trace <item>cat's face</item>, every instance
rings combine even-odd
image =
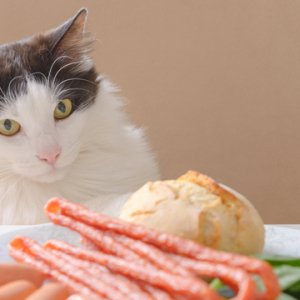
[[[79,137],[85,127],[89,112],[89,108],[93,105],[98,89],[97,75],[92,62],[85,55],[86,45],[83,38],[83,30],[87,11],[81,10],[76,16],[55,30],[12,44],[0,46],[0,164],[5,167],[3,172],[15,173],[42,182],[53,182],[64,177],[76,158],[82,146]]]

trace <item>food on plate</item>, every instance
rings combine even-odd
[[[181,300],[186,299],[221,300],[220,296],[204,281],[195,275],[219,278],[236,292],[235,300],[275,300],[280,291],[277,279],[270,265],[258,259],[241,255],[218,251],[188,240],[142,226],[130,223],[93,212],[84,207],[60,198],[54,198],[49,200],[44,210],[46,214],[53,223],[71,228],[81,234],[81,240],[86,249],[73,246],[63,241],[53,240],[48,241],[42,246],[38,245],[34,240],[28,237],[20,236],[11,241],[8,247],[10,255],[18,261],[26,263],[34,267],[41,273],[58,281],[67,288],[71,294],[80,294],[93,300],[108,299]],[[252,274],[259,275],[265,287],[265,291],[258,291],[252,278]]]
[[[42,275],[34,268],[26,264],[14,263],[1,263],[0,266],[0,286],[1,286],[12,281],[20,280],[24,280],[31,281],[37,288],[41,286],[43,282],[44,279]]]
[[[85,295],[97,300],[97,295],[91,290],[82,284],[69,277],[60,271],[51,267],[50,265],[41,260],[26,248],[25,248],[24,244],[22,240],[18,238],[16,238],[8,245],[8,249],[10,254],[16,261],[23,262],[32,266],[37,270],[43,275],[51,278],[59,282],[68,289],[71,293],[82,293]]]
[[[124,206],[120,216],[122,220],[193,240],[204,245],[217,249],[232,252],[244,254],[252,254],[261,253],[264,246],[264,238],[265,232],[262,220],[253,205],[244,197],[226,186],[217,183],[212,179],[206,176],[193,171],[190,171],[176,180],[171,180],[151,182],[147,183],[132,195],[128,201]]]
[[[93,300],[90,298],[88,298],[82,295],[78,294],[74,294],[67,298],[67,300]]]
[[[37,288],[31,281],[23,280],[16,280],[18,281],[13,281],[4,285],[0,287],[0,299],[3,300],[23,300],[37,289]]]
[[[87,260],[83,261],[80,259],[62,252],[55,250],[51,251],[55,253],[64,259],[69,263],[75,267],[83,268],[89,271],[89,275],[100,280],[114,288],[115,288],[125,294],[129,294],[132,296],[130,297],[148,299],[150,298],[138,285],[133,283],[125,277],[119,274],[116,277],[116,274],[112,274],[102,267],[101,264],[97,265]],[[51,249],[55,248],[55,241],[50,241],[43,246],[46,248]],[[54,242],[54,244],[51,245],[51,242]]]
[[[61,272],[88,286],[92,290],[98,289],[99,296],[104,296],[108,298],[117,300],[122,299],[130,299],[129,296],[105,284],[100,284],[101,281],[94,277],[92,273],[84,272],[83,269],[73,268],[58,256],[53,257],[51,252],[46,249],[55,249],[89,261],[95,262],[108,268],[113,272],[136,279],[149,282],[172,293],[179,292],[177,293],[195,298],[202,296],[204,300],[221,300],[214,291],[210,290],[206,283],[191,276],[177,276],[157,269],[149,264],[141,262],[136,263],[128,261],[112,255],[108,255],[101,252],[97,253],[94,251],[86,250],[75,247],[61,241],[48,241],[44,248],[38,245],[31,239],[27,237],[19,237],[12,241],[19,240],[19,245],[23,243],[22,251],[29,252],[52,265],[55,269],[59,268]],[[14,253],[11,252],[13,257],[18,258],[14,255],[19,249],[13,249]],[[145,297],[141,299],[147,299]]]
[[[31,294],[31,295],[26,298],[25,300],[65,300],[68,298],[69,294],[66,288],[61,285],[62,284],[56,283],[50,283],[45,285]]]
[[[221,296],[197,275],[219,279],[236,293],[232,300],[275,300],[280,291],[277,279],[270,265],[258,259],[242,255],[218,251],[188,240],[142,226],[130,223],[93,212],[82,206],[57,197],[49,200],[45,207],[44,212],[54,224],[67,227],[80,233],[80,241],[86,248],[75,247],[63,241],[55,240],[49,240],[42,246],[31,238],[23,236],[16,237],[9,243],[8,248],[10,255],[18,261],[29,265],[37,270],[43,276],[49,277],[57,281],[66,288],[61,300],[99,300],[103,299],[122,300],[221,300]],[[42,296],[47,289],[53,291],[56,284],[50,284],[43,287],[29,296],[27,300],[48,299]],[[265,287],[263,291],[258,290],[251,274],[259,275]],[[50,300],[54,299],[48,292],[47,296]],[[54,300],[60,300],[56,295]]]

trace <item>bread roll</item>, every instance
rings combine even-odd
[[[183,237],[220,250],[244,254],[251,254],[260,253],[263,249],[265,232],[263,223],[258,213],[251,203],[244,197],[226,186],[217,184],[214,180],[206,176],[193,171],[190,171],[176,180],[171,180],[151,182],[147,183],[132,195],[123,208],[120,218],[126,221],[146,226],[154,229]]]

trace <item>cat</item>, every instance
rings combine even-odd
[[[84,31],[88,11],[84,7],[72,18],[57,28],[14,43],[7,44],[0,46],[0,224],[35,224],[49,222],[43,213],[43,208],[48,199],[54,196],[60,196],[99,212],[113,216],[118,216],[129,195],[149,180],[157,180],[160,176],[156,158],[151,150],[142,130],[130,125],[122,109],[123,103],[117,88],[104,77],[98,74],[92,61],[87,55],[91,44]]]

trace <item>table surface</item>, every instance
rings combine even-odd
[[[6,232],[10,230],[18,229],[19,228],[23,228],[27,226],[35,226],[33,225],[0,225],[0,234]],[[283,227],[294,229],[296,229],[300,230],[300,224],[267,224],[269,225]]]

